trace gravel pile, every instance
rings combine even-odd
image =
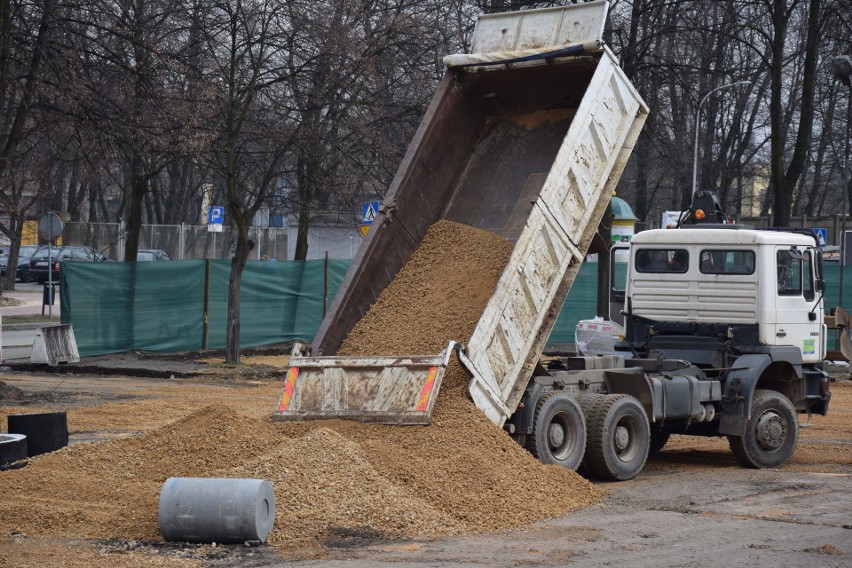
[[[369,539],[462,534],[517,526],[566,513],[600,500],[603,493],[573,472],[540,464],[479,412],[466,396],[467,374],[455,361],[447,371],[431,425],[398,427],[340,421],[301,423],[273,423],[270,416],[258,419],[239,414],[220,402],[202,408],[187,406],[188,416],[167,426],[131,438],[74,446],[32,459],[26,468],[0,474],[4,497],[0,501],[2,531],[69,537],[158,540],[157,502],[162,483],[171,476],[258,477],[272,481],[277,499],[276,525],[269,539],[284,554],[306,557],[343,536]],[[340,353],[378,355],[439,353],[450,339],[467,341],[511,251],[511,245],[496,235],[455,223],[440,222],[433,227],[414,256],[348,338]]]
[[[11,401],[17,401],[22,400],[26,398],[26,394],[20,389],[16,387],[9,385],[2,381],[0,381],[0,401],[6,400]]]

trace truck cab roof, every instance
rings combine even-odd
[[[631,242],[637,245],[650,245],[659,244],[669,246],[674,243],[685,244],[707,245],[713,243],[732,245],[781,245],[814,246],[816,242],[814,237],[805,234],[781,231],[735,228],[730,229],[724,228],[699,228],[657,229],[640,232],[633,236]]]

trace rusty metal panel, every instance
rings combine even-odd
[[[314,352],[320,355],[333,355],[344,339],[406,262],[422,240],[430,226],[440,219],[475,144],[483,119],[465,87],[456,84],[454,73],[448,73],[443,79],[387,192],[372,227],[358,251],[313,341]]]
[[[292,357],[277,408],[273,415],[275,421],[295,421],[325,419],[344,419],[391,424],[430,424],[432,412],[445,370],[456,344],[451,341],[447,350],[435,356],[389,357]]]
[[[647,113],[647,107],[618,67],[615,57],[607,50],[600,62],[573,121],[505,269],[467,346],[466,354],[476,372],[469,389],[475,403],[498,425],[502,425],[516,406],[542,352],[548,336],[581,264]],[[503,405],[494,405],[494,393],[498,393]]]

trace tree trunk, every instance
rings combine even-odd
[[[245,224],[243,222],[242,229],[237,228],[238,235],[235,255],[232,260],[228,292],[227,338],[226,351],[226,364],[240,364],[240,298],[241,280],[250,250],[248,242]]]
[[[312,174],[309,159],[300,156],[297,165],[297,178],[299,198],[298,207],[298,216],[297,237],[293,260],[306,260],[309,246],[308,239],[308,233],[310,222],[311,213],[310,209],[312,200]]]
[[[130,207],[126,221],[127,232],[125,246],[124,257],[125,261],[136,261],[140,238],[142,215],[142,204],[146,189],[146,181],[141,171],[141,166],[138,159],[134,157],[131,174],[131,192]]]
[[[771,159],[770,190],[773,200],[774,225],[781,227],[789,226],[793,199],[793,192],[803,172],[807,159],[812,132],[814,113],[814,96],[816,81],[816,69],[821,12],[821,0],[811,0],[809,8],[799,120],[796,138],[789,164],[785,164],[785,143],[787,138],[784,134],[783,100],[785,96],[782,83],[784,56],[784,46],[787,30],[790,20],[785,0],[773,0],[773,20],[774,36],[772,41],[770,121],[771,127]]]

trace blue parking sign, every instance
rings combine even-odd
[[[208,224],[223,224],[224,214],[224,207],[220,206],[210,206],[208,212]]]

